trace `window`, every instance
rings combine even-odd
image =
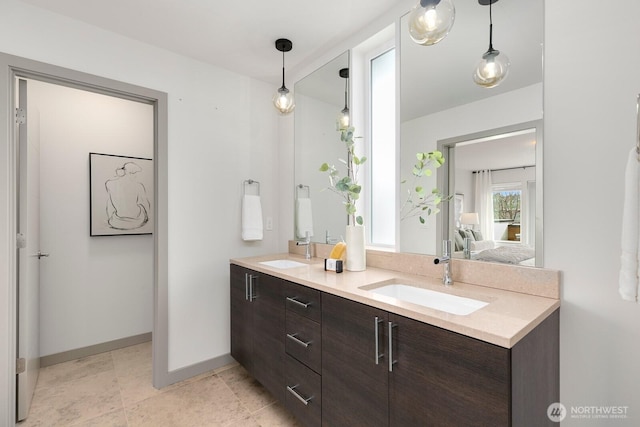
[[[493,207],[494,229],[494,240],[520,242],[524,231],[521,227],[522,195],[522,187],[520,183],[515,184],[499,184],[493,186]]]
[[[377,246],[394,246],[396,229],[396,122],[396,72],[395,49],[391,49],[370,59],[370,130],[369,165],[370,189],[369,198],[370,244]]]

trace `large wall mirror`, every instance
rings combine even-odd
[[[439,147],[444,150],[448,172],[435,175],[423,186],[437,186],[452,196],[440,214],[429,216],[423,225],[415,217],[402,220],[397,228],[396,247],[399,251],[434,255],[440,253],[441,241],[445,236],[455,240],[455,233],[462,228],[480,232],[481,224],[460,224],[461,213],[476,213],[474,171],[495,170],[495,186],[520,183],[520,208],[504,214],[512,218],[500,218],[492,236],[482,236],[482,240],[494,240],[495,246],[531,246],[537,255],[523,264],[542,266],[542,209],[542,78],[543,8],[544,0],[514,1],[501,0],[493,4],[493,45],[511,59],[510,75],[499,86],[489,89],[475,85],[471,74],[489,44],[489,9],[474,0],[456,2],[456,21],[450,34],[440,43],[428,47],[415,44],[408,36],[406,16],[398,17],[400,27],[396,41],[399,74],[398,119],[400,140],[397,145],[398,183],[399,194],[394,204],[400,206],[403,190],[400,181],[410,176],[417,152],[432,151]],[[347,222],[346,215],[340,214],[335,195],[323,190],[327,185],[327,176],[318,172],[320,163],[345,156],[336,127],[336,120],[345,100],[345,81],[339,75],[340,69],[350,66],[349,53],[345,52],[296,84],[295,143],[295,201],[310,194],[313,207],[313,241],[325,242],[327,230],[330,238],[339,238]],[[366,112],[366,95],[355,89],[362,85],[353,79],[352,102]],[[294,238],[305,238],[299,227],[297,212]],[[501,159],[499,163],[479,163],[481,158]],[[477,258],[481,243],[476,243],[472,257]]]
[[[400,227],[400,251],[438,255],[443,237],[453,239],[456,256],[464,256],[463,248],[455,243],[457,233],[462,238],[461,230],[478,232],[471,251],[471,258],[490,261],[542,266],[542,185],[542,74],[543,0],[519,2],[501,0],[493,4],[493,46],[511,59],[511,73],[499,86],[489,89],[478,86],[472,80],[473,69],[488,46],[489,26],[489,8],[474,1],[456,2],[456,21],[450,34],[437,45],[426,47],[415,44],[405,30],[400,32],[400,77],[401,175],[409,174],[415,161],[415,153],[439,148],[444,152],[447,168],[432,178],[432,186],[437,186],[452,198],[439,215],[428,218],[424,225],[411,218],[402,221]],[[494,178],[489,191],[496,192],[496,206],[503,201],[500,190],[507,194],[511,190],[520,197],[511,211],[496,216],[492,235],[484,235],[480,230],[487,221],[494,222],[475,202],[480,196],[474,183],[477,172],[491,170]],[[463,225],[460,218],[463,213],[479,215],[478,224],[470,223],[467,214]],[[506,254],[501,260],[500,252],[522,252],[518,256]],[[401,28],[406,28],[407,15],[401,18]],[[483,256],[477,255],[484,249],[492,249]],[[496,252],[495,256],[489,258],[489,252]]]
[[[325,189],[328,185],[327,175],[319,171],[320,165],[325,162],[333,162],[340,158],[345,158],[345,146],[340,140],[340,135],[337,129],[336,122],[345,105],[346,78],[342,77],[340,71],[349,67],[349,53],[345,52],[309,75],[295,83],[295,98],[296,102],[295,119],[294,177],[295,187],[294,238],[304,239],[308,230],[312,241],[319,242],[336,241],[344,232],[347,221],[347,214],[340,206],[340,202],[336,195]]]

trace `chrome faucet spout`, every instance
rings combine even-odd
[[[301,246],[305,246],[305,259],[310,260],[311,258],[311,248],[310,235],[308,231],[305,234],[305,239],[302,241],[298,241],[297,240],[296,245]]]
[[[450,265],[451,259],[451,240],[443,240],[443,256],[434,258],[434,265],[443,264],[443,272],[442,281],[445,286],[452,286],[453,282],[451,275],[451,269]]]

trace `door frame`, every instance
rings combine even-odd
[[[14,425],[16,414],[17,269],[16,244],[17,158],[17,149],[15,141],[15,77],[21,77],[149,104],[154,107],[154,178],[155,182],[154,209],[156,217],[154,221],[153,304],[152,354],[153,364],[153,387],[161,388],[171,383],[174,376],[169,372],[168,355],[168,95],[163,92],[11,55],[0,53],[0,136],[0,206],[7,206],[0,210],[0,342],[6,341],[6,351],[0,351],[0,414],[6,414],[6,419],[0,418],[0,425]]]

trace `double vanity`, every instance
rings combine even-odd
[[[432,265],[432,257],[369,251],[367,271],[337,273],[325,270],[322,257],[309,260],[293,253],[231,260],[231,354],[241,364],[305,426],[397,426],[490,425],[494,426],[553,425],[547,416],[547,406],[559,400],[559,272],[521,267],[488,265],[472,261],[456,260],[453,265],[454,286],[445,288],[440,281],[441,270]]]

